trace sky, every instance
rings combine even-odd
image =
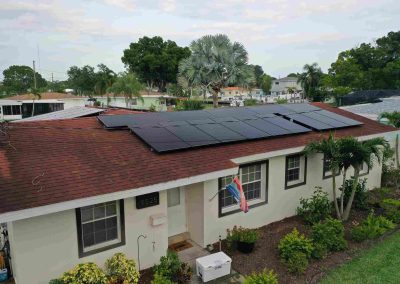
[[[143,36],[157,36],[176,41],[179,46],[187,46],[194,40],[208,34],[226,33],[231,40],[241,42],[249,52],[249,63],[261,65],[266,73],[278,77],[283,77],[292,72],[301,72],[303,64],[317,62],[325,72],[335,60],[339,52],[355,47],[364,42],[372,42],[376,39],[400,28],[400,0],[222,0],[40,0],[0,0],[0,73],[11,65],[32,65],[32,60],[36,61],[37,70],[47,79],[61,80],[66,78],[66,71],[71,66],[96,65],[102,62],[117,72],[124,71],[124,66],[120,59],[125,48]]]

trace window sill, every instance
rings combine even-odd
[[[220,218],[229,215],[237,213],[242,211],[239,207],[238,209],[230,210],[231,211],[222,212],[223,210],[220,211],[218,217]],[[249,210],[256,207],[268,204],[268,201],[266,200],[261,200],[257,202],[252,203],[254,204],[249,204]]]
[[[287,183],[285,186],[285,190],[301,186],[306,184],[306,181],[301,181],[303,182],[300,182],[293,184],[288,185]]]
[[[88,256],[99,253],[105,251],[115,248],[119,247],[120,246],[124,246],[125,244],[125,240],[123,240],[117,243],[94,249],[82,252],[79,252],[79,258],[85,257]]]

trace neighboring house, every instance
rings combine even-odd
[[[272,83],[270,93],[272,96],[276,96],[289,94],[288,89],[290,88],[294,88],[298,91],[295,93],[301,93],[302,89],[301,84],[296,81],[299,80],[295,77],[286,77],[284,78],[272,80]]]
[[[318,121],[312,126],[305,127],[295,122],[301,117],[292,115],[294,109],[308,109],[309,105],[288,105],[283,107],[294,121],[273,115],[281,106],[267,105],[253,108],[237,108],[184,112],[137,114],[148,126],[131,125],[131,130],[120,125],[128,125],[132,116],[99,117],[102,123],[94,117],[66,120],[39,121],[14,124],[9,130],[10,148],[4,143],[0,144],[0,197],[0,223],[6,223],[9,233],[13,269],[16,283],[46,284],[79,263],[92,261],[103,267],[106,259],[119,251],[138,261],[138,237],[143,234],[148,237],[139,241],[141,269],[151,267],[165,254],[169,244],[177,235],[185,235],[203,248],[226,237],[226,230],[236,225],[253,228],[262,226],[295,214],[300,198],[311,196],[316,186],[322,186],[331,196],[331,181],[321,154],[304,157],[304,145],[330,132],[313,130],[333,121],[325,117],[324,123]],[[316,103],[315,106],[362,123],[363,124],[334,130],[336,137],[353,136],[361,140],[384,137],[393,143],[397,129],[330,106]],[[250,206],[249,213],[242,213],[224,187],[231,179],[233,175],[239,175]],[[220,136],[226,140],[239,139],[244,136],[267,132],[276,137],[182,150],[176,148],[217,143],[211,138]],[[382,169],[378,163],[370,170],[365,169],[361,174],[366,177],[368,188],[380,187]],[[184,115],[206,133],[190,132],[194,129],[178,119]],[[251,132],[245,133],[234,117],[245,119]],[[243,111],[257,112],[257,117],[247,117]],[[178,141],[172,133],[177,133],[184,139]],[[211,119],[203,120],[208,113]],[[225,130],[229,126],[236,131]],[[338,187],[342,179],[337,179]]]
[[[175,103],[175,97],[163,93],[142,91],[141,94],[143,100],[134,97],[130,100],[124,97],[120,96],[115,96],[111,94],[101,97],[97,97],[99,96],[93,97],[104,107],[108,106],[112,107],[127,108],[137,110],[148,110],[154,107],[156,111],[167,111],[167,107]]]
[[[95,108],[89,107],[76,106],[68,109],[62,110],[57,111],[48,113],[25,118],[20,120],[15,121],[19,123],[21,122],[34,121],[54,120],[67,119],[78,118],[83,117],[96,116],[107,111],[106,109]]]
[[[222,101],[230,101],[236,99],[245,99],[249,97],[250,92],[248,89],[240,87],[227,87],[222,89],[219,95]]]
[[[87,103],[87,97],[81,97],[70,94],[51,92],[46,92],[41,94],[40,100],[32,94],[27,94],[19,95],[8,97],[4,100],[10,101],[14,101],[22,103],[21,112],[22,110],[22,118],[30,117],[32,115],[32,111],[33,103],[35,104],[35,115],[39,115],[70,108],[72,107],[79,106],[84,107]]]

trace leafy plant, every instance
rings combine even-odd
[[[259,236],[258,232],[256,229],[252,229],[234,226],[232,230],[228,229],[227,230],[227,241],[231,246],[233,242],[237,242],[254,243],[258,240]]]
[[[344,236],[344,227],[341,221],[328,217],[326,220],[313,225],[312,230],[312,238],[314,242],[314,246],[320,245],[324,246],[327,250],[332,251],[337,251],[345,249],[347,247],[347,243]]]
[[[328,252],[327,246],[322,243],[314,242],[313,245],[314,246],[311,257],[315,259],[322,259],[326,257]]]
[[[351,232],[352,237],[355,241],[360,242],[367,239],[371,239],[376,238],[382,235],[387,231],[395,227],[393,223],[389,220],[382,216],[375,216],[372,211],[365,220],[358,226],[354,228]]]
[[[165,276],[159,275],[161,274],[156,273],[155,275],[154,273],[154,278],[151,282],[151,284],[173,284],[175,283],[170,280]]]
[[[167,279],[175,283],[182,284],[188,283],[190,281],[192,274],[192,269],[186,263],[182,263],[179,259],[177,253],[173,251],[167,251],[167,255],[160,258],[160,264],[154,266],[153,268],[154,274]]]
[[[331,204],[328,197],[327,193],[323,191],[321,187],[317,187],[312,197],[307,199],[303,198],[300,199],[300,204],[301,206],[297,208],[297,214],[303,218],[307,223],[312,224],[319,222],[321,220],[323,220],[329,216],[331,212]]]
[[[381,203],[381,207],[385,209],[385,216],[390,220],[395,223],[400,223],[400,200],[392,199],[383,199]]]
[[[300,273],[304,271],[308,264],[308,260],[311,256],[314,249],[312,241],[304,236],[304,235],[299,233],[295,227],[291,233],[287,234],[284,238],[280,240],[278,247],[281,258],[284,263],[287,264],[289,271],[295,273]]]
[[[62,283],[67,284],[107,284],[107,278],[103,271],[94,263],[90,262],[88,263],[79,264],[69,271],[64,273],[61,278]]]
[[[177,105],[175,109],[177,111],[196,110],[200,110],[204,108],[203,102],[199,100],[187,99],[189,100],[180,100]]]
[[[64,284],[64,282],[60,279],[53,279],[49,281],[49,284]]]
[[[262,272],[258,273],[254,273],[254,272],[250,275],[245,277],[244,284],[278,284],[278,279],[276,273],[275,274],[273,270],[267,271],[269,270],[265,269]]]
[[[245,100],[244,101],[244,106],[254,106],[259,104],[259,102],[255,99],[247,99]]]
[[[356,189],[353,202],[352,204],[353,208],[361,209],[363,210],[368,209],[368,192],[366,187],[367,181],[366,177],[365,179],[359,180]],[[343,188],[344,188],[344,201],[346,204],[349,200],[352,192],[352,190],[354,179],[352,178],[350,179],[345,181],[344,187],[343,186],[339,188],[342,192]]]
[[[108,284],[137,284],[139,280],[139,272],[137,271],[135,262],[131,259],[127,259],[124,254],[120,253],[116,253],[114,256],[106,261],[106,270],[108,277],[109,275],[110,283]]]

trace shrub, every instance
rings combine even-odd
[[[323,246],[330,251],[337,251],[345,249],[347,247],[347,243],[345,239],[344,232],[344,228],[343,224],[339,220],[328,217],[326,220],[313,225],[312,230],[312,238],[315,244],[319,244]]]
[[[308,264],[308,260],[311,256],[314,249],[313,246],[312,241],[304,236],[304,235],[299,233],[295,227],[291,233],[287,234],[284,238],[280,240],[278,247],[281,258],[284,263],[287,264],[289,271],[295,273],[300,273],[304,271]]]
[[[276,273],[275,274],[273,270],[267,271],[265,268],[262,272],[258,273],[253,273],[250,275],[245,277],[244,284],[278,284],[278,281]]]
[[[378,237],[382,235],[387,231],[394,228],[394,224],[389,220],[382,216],[375,216],[372,211],[365,220],[358,226],[354,228],[351,232],[352,239],[358,242],[368,239],[372,239]]]
[[[151,284],[174,284],[174,282],[173,282],[164,276],[160,275],[156,273],[155,275],[154,273],[154,278],[151,282]]]
[[[186,263],[182,263],[179,259],[177,253],[172,251],[167,251],[167,255],[160,258],[160,264],[154,266],[153,269],[154,273],[175,283],[181,284],[188,283],[190,280],[192,275],[192,271],[190,267]]]
[[[354,198],[352,205],[353,208],[361,209],[363,210],[368,209],[368,191],[366,187],[367,179],[365,178],[366,179],[361,179],[357,185],[357,186]],[[351,195],[352,190],[353,178],[346,180],[344,186],[344,202],[346,205]],[[338,189],[343,190],[343,186]]]
[[[64,284],[64,282],[60,279],[53,279],[49,281],[49,284]]]
[[[124,254],[120,253],[116,253],[114,256],[106,261],[106,270],[108,277],[109,275],[110,283],[108,284],[137,284],[139,280],[139,273],[136,268],[136,265],[134,261],[135,260],[127,259]]]
[[[232,230],[228,229],[227,230],[227,238],[228,244],[232,246],[233,243],[238,241],[248,243],[254,243],[258,240],[259,236],[258,232],[256,229],[252,229],[234,226]]]
[[[90,262],[88,263],[79,264],[69,271],[64,273],[61,278],[62,283],[67,284],[107,284],[107,279],[105,273],[95,264]]]
[[[313,243],[313,247],[314,247],[312,252],[311,257],[315,259],[322,259],[326,257],[328,252],[328,250],[326,246],[324,244],[320,243]]]
[[[175,109],[176,111],[195,110],[200,110],[204,108],[203,102],[199,100],[187,99],[189,100],[180,100],[177,105]]]
[[[247,99],[245,100],[244,101],[244,106],[254,106],[259,104],[259,102],[255,99]]]
[[[381,203],[381,207],[385,209],[385,216],[390,220],[395,223],[400,223],[400,200],[392,199],[383,199]]]
[[[391,188],[383,187],[381,188],[374,189],[368,192],[368,203],[373,206],[378,207],[380,207],[382,204],[382,200],[384,199],[388,199],[392,197],[393,197],[393,191]]]
[[[313,196],[307,199],[301,198],[300,203],[301,206],[297,208],[297,214],[303,218],[307,223],[312,224],[316,223],[326,218],[330,215],[331,211],[331,204],[328,197],[327,193],[323,191],[321,187],[316,187]]]

